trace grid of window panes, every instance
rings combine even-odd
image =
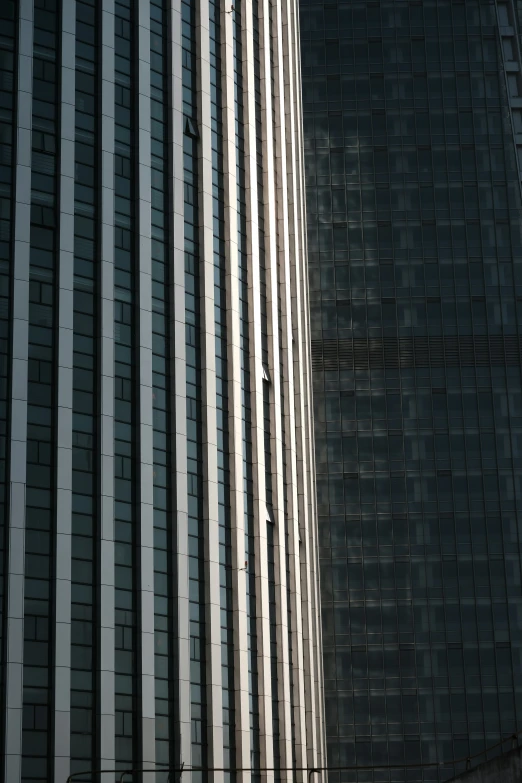
[[[0,692],[4,686],[4,639],[6,615],[5,608],[5,559],[7,548],[7,528],[6,523],[8,498],[6,482],[7,478],[7,451],[8,411],[7,402],[9,387],[9,343],[10,331],[9,327],[13,237],[14,180],[15,102],[15,60],[17,52],[17,8],[15,2],[11,0],[0,7],[0,140],[2,151],[0,157],[0,441],[1,445],[0,452]],[[4,722],[0,720],[0,732]]]
[[[22,778],[28,781],[46,781],[51,775],[52,764],[51,741],[52,695],[50,673],[52,662],[52,621],[53,615],[52,556],[55,538],[54,510],[55,454],[55,418],[53,412],[56,391],[53,364],[56,358],[55,325],[58,234],[57,207],[57,152],[59,133],[59,78],[60,16],[55,0],[36,0],[34,7],[31,198],[29,297],[29,336],[27,435],[27,467],[24,607]]]
[[[234,670],[232,580],[232,567],[228,409],[227,331],[224,199],[223,168],[223,129],[222,116],[220,3],[211,1],[209,5],[209,20],[212,150],[213,235],[216,390],[218,485],[219,556],[221,616],[223,741],[223,762],[225,767],[235,767]],[[227,779],[235,777],[224,773]]]
[[[315,373],[314,383],[327,733],[329,764],[411,763],[451,759],[473,753],[515,730],[522,719],[522,635],[520,549],[522,413],[521,374],[519,360],[490,364],[477,356],[464,367],[428,359],[409,369],[386,361],[377,367],[371,349],[389,338],[450,336],[457,341],[471,335],[518,335],[522,311],[522,273],[520,196],[493,2],[426,0],[421,3],[352,1],[330,4],[301,0],[301,12],[312,338],[319,346],[324,339],[360,340],[361,352],[352,360]],[[456,771],[450,766],[439,770],[396,771],[362,780],[443,780]],[[343,773],[343,780],[356,780],[356,773]]]
[[[152,207],[151,211],[152,283],[153,422],[154,546],[154,572],[156,732],[156,763],[168,765],[175,762],[171,752],[174,743],[172,707],[175,695],[170,691],[173,683],[173,650],[175,645],[172,604],[172,565],[174,532],[169,487],[172,470],[169,437],[171,422],[169,401],[170,397],[169,272],[168,166],[168,118],[167,0],[151,0],[150,11],[151,39],[151,157]],[[167,783],[169,773],[157,773],[158,783]]]
[[[205,650],[204,534],[203,512],[202,407],[201,372],[199,253],[198,232],[198,170],[196,56],[196,0],[184,0],[181,5],[182,13],[182,38],[183,56],[182,63],[184,130],[184,211],[186,358],[188,515],[189,555],[190,647],[192,766],[207,766],[206,745]],[[192,772],[195,783],[207,778],[202,773]]]
[[[97,95],[98,77],[97,22],[99,13],[95,0],[76,0],[75,148],[73,338],[73,409],[71,570],[71,772],[89,769],[95,756],[96,695],[96,598],[95,585],[98,520],[97,512],[96,449],[97,350],[96,327],[99,266],[98,268],[97,151],[98,136]]]
[[[135,89],[134,68],[135,49],[134,44],[135,8],[130,0],[118,0],[115,4],[115,143],[114,170],[115,210],[114,303],[114,346],[115,354],[114,377],[115,398],[114,417],[114,448],[115,470],[114,494],[115,548],[115,751],[117,767],[134,766],[138,759],[137,705],[137,576],[136,549],[138,544],[136,503],[136,407],[137,403],[135,363],[136,307],[136,243],[134,217],[134,203],[136,198],[135,167],[135,124],[133,94]]]

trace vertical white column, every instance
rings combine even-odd
[[[300,711],[305,710],[306,718],[307,753],[306,766],[321,766],[325,764],[324,701],[322,667],[322,637],[320,609],[317,516],[315,496],[315,463],[313,433],[312,380],[310,353],[310,331],[306,237],[304,153],[300,80],[299,6],[297,0],[286,0],[286,21],[282,30],[287,32],[283,42],[288,71],[285,83],[288,98],[286,102],[293,154],[286,157],[292,167],[289,173],[290,204],[293,210],[293,247],[292,257],[296,261],[291,266],[291,291],[293,320],[296,448],[299,527],[297,534],[302,541],[301,548],[298,543],[294,552],[295,570],[296,607],[300,604],[298,617],[302,624],[301,632],[294,636],[300,648],[299,664],[301,680],[304,676],[304,701],[300,698]]]
[[[136,210],[139,238],[139,278],[138,287],[139,325],[139,437],[140,559],[140,580],[139,598],[141,723],[142,759],[145,768],[153,768],[155,761],[154,629],[153,456],[152,349],[152,291],[151,268],[151,112],[150,87],[150,0],[140,0],[138,6],[138,32],[137,36],[138,52],[138,201]]]
[[[299,717],[299,650],[296,644],[296,628],[299,621],[295,599],[295,567],[296,535],[298,512],[296,501],[297,495],[296,448],[295,435],[295,409],[293,371],[293,327],[290,291],[292,266],[300,266],[304,261],[290,239],[293,233],[293,221],[292,202],[294,194],[289,184],[289,172],[291,172],[296,140],[292,130],[292,94],[286,90],[287,80],[291,78],[287,36],[288,32],[288,0],[274,4],[274,44],[277,67],[275,83],[275,97],[278,132],[276,139],[276,158],[278,201],[278,235],[279,241],[278,264],[281,307],[282,343],[280,347],[283,368],[280,380],[283,390],[283,404],[280,413],[285,423],[286,476],[288,501],[288,541],[284,540],[283,552],[280,563],[284,570],[284,581],[285,597],[288,603],[288,587],[290,591],[292,634],[293,694],[290,693],[290,682],[284,679],[285,742],[287,767],[292,765],[292,737],[291,722],[294,718],[296,737],[296,760],[298,766],[303,766],[299,751],[301,747]],[[285,673],[289,673],[288,625],[286,614],[284,619],[283,666]],[[287,578],[286,564],[287,553],[289,560],[289,574]],[[292,717],[292,700],[295,713]]]
[[[31,184],[32,75],[33,59],[33,0],[20,0],[19,9],[17,95],[17,143],[16,148],[14,242],[13,274],[11,394],[11,416],[8,455],[10,468],[7,559],[6,634],[6,694],[4,775],[7,782],[18,783],[21,779],[23,679],[23,649],[25,521],[26,493],[28,347],[29,300],[30,218]]]
[[[234,673],[236,766],[249,769],[250,765],[250,743],[248,673],[248,654],[245,555],[245,499],[243,475],[243,428],[239,305],[240,297],[238,242],[237,182],[236,165],[236,121],[235,102],[234,15],[224,4],[221,11],[222,57],[223,132],[224,172],[226,283],[227,326],[227,368],[228,376],[230,495],[232,538],[232,574],[234,638]],[[238,780],[250,780],[248,773],[238,774]]]
[[[281,763],[282,768],[291,766],[289,676],[285,541],[283,461],[280,359],[279,320],[278,292],[280,256],[286,248],[283,215],[287,205],[282,201],[287,195],[280,192],[282,176],[281,165],[281,122],[279,78],[280,69],[277,29],[279,21],[275,2],[272,14],[272,28],[270,22],[269,11],[272,0],[262,0],[263,48],[262,69],[264,73],[264,81],[262,85],[265,108],[265,130],[266,180],[265,195],[267,202],[267,286],[269,334],[269,350],[271,361],[271,439],[275,530],[274,539],[277,639],[278,695]],[[270,40],[272,36],[274,52],[273,61],[274,75],[270,59]],[[273,78],[275,95],[271,95]],[[274,117],[276,130],[274,135]]]
[[[300,145],[302,141],[296,95],[300,90],[297,78],[299,43],[295,29],[295,2],[287,0],[282,7],[281,39],[280,43],[282,68],[285,123],[285,146],[286,176],[284,180],[286,191],[284,203],[288,205],[287,236],[288,250],[285,254],[283,272],[284,286],[282,294],[285,322],[284,336],[286,360],[285,365],[286,408],[287,428],[290,434],[289,453],[289,478],[290,498],[289,521],[290,569],[292,612],[292,640],[294,679],[294,711],[297,766],[307,766],[307,742],[313,757],[312,764],[316,765],[314,749],[316,742],[314,721],[306,728],[305,698],[310,699],[310,694],[306,694],[304,678],[304,653],[309,654],[311,645],[303,642],[303,621],[302,612],[307,610],[306,604],[302,604],[299,531],[303,510],[299,503],[298,494],[306,484],[309,464],[303,452],[303,444],[300,436],[301,420],[300,399],[305,376],[303,376],[301,334],[307,314],[303,312],[301,298],[296,303],[296,286],[306,274],[306,258],[303,252],[301,213],[303,193],[299,177],[304,173],[299,169]]]
[[[182,80],[181,12],[179,0],[172,0],[170,11],[170,111],[171,127],[169,139],[172,156],[172,167],[170,173],[170,192],[172,200],[171,227],[172,256],[170,270],[171,281],[170,312],[170,327],[171,331],[170,350],[172,394],[171,399],[171,438],[174,468],[173,483],[173,506],[176,516],[176,547],[174,568],[175,582],[177,633],[177,690],[175,702],[179,723],[179,757],[176,764],[191,766],[190,661],[190,631],[189,608],[187,459],[185,313],[184,204]]]
[[[115,667],[114,492],[114,141],[114,0],[102,0],[101,32],[102,36],[101,68],[102,72],[101,97],[101,258],[101,335],[99,349],[101,374],[100,381],[100,404],[101,486],[100,509],[101,530],[100,553],[100,714],[100,767],[108,770],[115,767]],[[112,783],[110,775],[106,775],[102,783]]]
[[[256,584],[256,605],[258,660],[258,677],[260,736],[260,765],[265,768],[273,768],[273,746],[270,651],[270,631],[267,550],[267,520],[265,472],[263,397],[263,367],[261,333],[262,325],[260,291],[258,190],[256,113],[252,0],[245,0],[242,10],[244,28],[243,32],[245,157],[247,217],[247,246],[249,277],[249,330],[252,421],[252,464],[254,495],[255,562]],[[273,773],[267,773],[265,777],[267,781],[273,780]],[[264,126],[266,135],[266,120]]]
[[[56,505],[55,595],[54,696],[55,700],[54,753],[54,773],[57,780],[66,779],[70,772],[70,697],[71,675],[71,587],[72,435],[73,359],[73,294],[74,238],[75,96],[75,2],[64,2],[62,6],[61,75],[61,131],[59,171],[59,196],[60,214],[58,276],[58,333],[57,436]]]
[[[298,766],[305,766],[304,750],[308,750],[309,763],[317,765],[317,745],[323,742],[322,703],[318,702],[317,684],[322,663],[317,667],[317,640],[320,640],[317,561],[317,534],[313,478],[314,465],[308,437],[300,438],[300,429],[307,433],[311,424],[311,411],[308,406],[311,392],[309,368],[309,345],[307,279],[304,230],[304,177],[299,76],[300,71],[297,4],[292,0],[275,7],[276,20],[274,26],[278,54],[275,58],[278,72],[276,82],[278,126],[276,164],[278,190],[280,194],[278,216],[280,251],[280,272],[283,319],[283,370],[285,389],[285,414],[287,438],[287,475],[289,495],[289,532],[294,684],[293,700],[297,750]],[[303,605],[301,595],[301,568],[310,597]],[[299,527],[304,523],[306,547],[300,549]],[[309,659],[310,676],[305,688],[304,655]],[[298,490],[304,489],[305,504],[299,502]],[[305,720],[305,700],[309,706],[310,720]],[[296,286],[300,296],[297,300],[294,293]],[[308,507],[308,498],[312,498],[312,508]]]
[[[222,694],[219,550],[216,383],[215,357],[216,353],[214,296],[213,227],[211,107],[209,18],[209,0],[201,0],[197,25],[198,63],[200,114],[199,175],[200,259],[201,294],[200,298],[202,359],[201,366],[203,413],[203,466],[204,492],[203,513],[206,531],[205,541],[206,669],[208,767],[223,768]],[[209,773],[209,780],[220,781],[223,777],[221,773]]]

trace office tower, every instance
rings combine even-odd
[[[269,768],[268,780],[286,779],[285,768],[321,765],[323,749],[309,354],[296,7],[294,1],[249,0],[236,4],[214,0],[4,0],[0,3],[2,83],[1,322],[3,455],[2,469],[2,781],[65,781],[70,771],[146,768],[145,781],[179,780],[179,772],[149,774],[154,767],[184,767],[183,781],[260,780],[260,769]],[[95,777],[103,783],[120,779],[120,773]],[[192,766],[219,772],[188,772]]]
[[[328,758],[331,765],[413,764],[452,760],[480,750],[522,725],[522,697],[520,689],[522,626],[520,581],[522,418],[521,352],[522,264],[520,175],[521,109],[520,54],[521,4],[500,0],[300,1],[314,395]],[[450,763],[444,767],[345,774],[341,780],[445,780],[456,772]]]

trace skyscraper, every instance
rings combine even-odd
[[[269,779],[282,779],[281,769],[322,764],[322,692],[310,395],[309,333],[304,248],[303,176],[296,6],[293,0],[247,0],[238,4],[214,0],[4,0],[0,3],[1,123],[1,458],[1,774],[3,782],[65,781],[71,771],[185,766],[184,781],[260,780],[259,768],[270,768]],[[179,777],[158,772],[143,779],[165,783]],[[218,773],[188,773],[190,767],[217,768]],[[253,769],[241,776],[222,771],[232,768]]]
[[[522,725],[522,613],[520,551],[522,536],[522,383],[521,378],[522,260],[520,175],[522,115],[520,60],[521,4],[504,0],[382,0],[374,2],[301,0],[301,20],[311,313],[327,734],[329,764],[411,764],[447,761],[481,750]],[[343,774],[342,780],[443,780],[455,773],[451,764],[446,767]]]

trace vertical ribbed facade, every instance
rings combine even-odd
[[[168,768],[216,768],[191,774],[192,781],[301,780],[286,769],[322,766],[324,757],[307,287],[306,283],[298,19],[295,0],[246,0],[236,5],[218,0],[6,0],[1,6],[0,354],[0,425],[4,446],[0,468],[0,658],[2,783],[65,782],[69,774],[87,770],[147,769],[147,780],[168,783]]]
[[[325,718],[329,765],[397,765],[394,770],[331,772],[328,781],[452,781],[467,764],[452,761],[482,751],[519,728],[522,721],[521,448],[522,440],[522,154],[521,1],[509,0],[338,0],[301,0],[303,101],[307,187],[308,246],[325,682]]]

